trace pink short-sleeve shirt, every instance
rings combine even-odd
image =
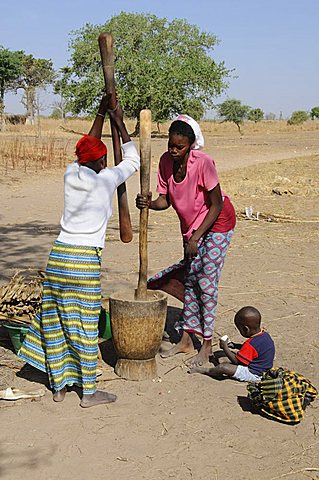
[[[186,175],[182,182],[175,182],[173,174],[173,160],[167,151],[162,156],[160,160],[157,179],[157,192],[160,194],[168,194],[170,202],[177,213],[180,221],[181,229],[183,236],[188,240],[194,231],[199,227],[209,210],[209,206],[207,202],[208,192],[212,190],[218,185],[219,181],[217,172],[214,160],[208,155],[201,151],[195,150],[191,150],[188,158]]]

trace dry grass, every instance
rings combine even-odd
[[[15,135],[14,137],[8,137],[1,142],[1,151],[0,164],[5,175],[10,171],[18,169],[26,172],[30,170],[36,171],[50,167],[57,167],[62,168],[68,163],[69,159],[68,149],[69,145],[68,141],[61,142],[59,139],[51,135],[39,138],[33,137],[23,137]]]
[[[225,172],[221,172],[220,177],[222,188],[231,197],[239,217],[244,212],[246,207],[252,206],[254,216],[260,211],[260,220],[271,218],[276,222],[309,223],[319,223],[318,197],[319,193],[319,155],[310,156],[260,164]],[[307,236],[311,237],[318,237],[319,229],[315,227]],[[278,240],[279,232],[275,232]],[[283,192],[280,196],[277,191]]]
[[[70,119],[63,123],[57,120],[46,118],[41,120],[40,130],[37,125],[8,125],[5,132],[0,133],[0,167],[1,173],[8,174],[10,171],[18,169],[26,172],[54,168],[62,168],[74,158],[74,146],[80,135],[87,133],[90,129],[92,121],[84,119]],[[103,134],[110,135],[109,123],[106,122]],[[128,121],[128,127],[133,129],[134,121]]]
[[[315,131],[319,130],[319,121],[310,121],[310,120],[299,126],[289,126],[286,121],[262,121],[258,123],[250,122],[245,122],[242,127],[243,134],[248,133],[288,133],[302,131]],[[87,133],[91,126],[93,120],[77,118],[68,119],[64,122],[49,118],[43,118],[41,121],[41,129],[42,135],[68,136],[64,129],[82,133]],[[235,124],[231,122],[227,122],[221,123],[220,121],[208,120],[199,122],[204,133],[220,135],[227,134],[239,134]],[[7,125],[5,132],[1,134],[1,137],[14,134],[28,136],[36,136],[38,133],[38,125]],[[125,121],[129,131],[133,131],[136,121],[131,119],[126,119]],[[160,125],[160,133],[167,134],[170,122],[166,122]],[[105,121],[104,134],[110,134],[109,122]],[[153,123],[152,128],[155,133],[157,130],[157,124]]]
[[[244,123],[241,129],[243,135],[253,133],[260,134],[281,133],[287,133],[303,131],[319,131],[319,121],[308,121],[301,125],[295,125],[289,126],[286,121],[278,121],[263,121],[256,123],[248,121]],[[238,134],[238,130],[235,124],[231,122],[226,122],[222,123],[219,121],[204,121],[200,122],[203,133],[219,135],[230,134]]]
[[[74,158],[74,146],[79,136],[88,132],[91,126],[92,121],[88,119],[69,119],[64,122],[48,118],[43,118],[40,123],[40,127],[36,125],[8,125],[6,131],[0,134],[0,170],[5,174],[13,170],[19,169],[26,172],[52,168],[63,167]],[[307,131],[312,132],[319,130],[319,121],[309,121],[300,126],[288,126],[285,121],[265,121],[256,124],[252,122],[246,122],[243,127],[244,139],[246,135],[252,137],[260,135],[267,137],[267,135],[302,133]],[[204,121],[200,123],[205,136],[217,139],[224,137],[232,142],[240,139],[236,126],[232,123],[222,123],[215,121]],[[126,123],[129,131],[134,131],[135,121],[128,119]],[[106,137],[110,135],[109,121],[106,120],[103,133]],[[170,123],[161,124],[161,134],[166,135]],[[157,132],[157,126],[153,122],[153,131]]]
[[[235,169],[230,172],[224,172],[220,174],[223,187],[230,195],[237,197],[258,197],[265,198],[265,196],[274,195],[273,189],[281,191],[283,196],[301,195],[312,198],[319,196],[319,155],[313,156],[296,158],[287,160],[267,163],[250,166],[245,168]]]

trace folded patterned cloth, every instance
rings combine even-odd
[[[283,368],[272,368],[263,374],[260,382],[256,383],[249,383],[247,387],[248,393],[248,397],[251,401],[254,407],[262,414],[270,418],[289,424],[295,424],[300,422],[304,417],[304,409],[318,396],[318,391],[310,381],[301,375]]]

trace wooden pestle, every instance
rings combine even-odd
[[[111,34],[107,32],[103,32],[99,36],[98,40],[100,49],[105,86],[106,93],[111,95],[109,102],[109,108],[112,109],[116,108],[117,103],[114,74],[113,38]],[[133,237],[132,229],[125,182],[117,188],[119,217],[120,237],[122,242],[127,243],[131,241]],[[114,159],[115,165],[118,165],[122,160],[122,153],[119,133],[116,124],[110,119]]]
[[[140,190],[142,195],[146,197],[149,193],[150,187],[151,148],[151,110],[145,109],[140,112],[140,155],[141,159],[140,176]],[[140,211],[139,251],[139,275],[138,284],[135,296],[136,300],[147,300],[147,281],[148,259],[147,237],[149,208],[145,208]]]

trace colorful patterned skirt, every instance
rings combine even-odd
[[[43,288],[43,295],[41,308],[34,319],[18,354],[20,358],[36,368],[48,373],[51,389],[57,392],[67,385],[77,385],[83,388],[83,394],[93,394],[96,389],[96,376],[98,345],[98,322],[101,304],[100,270],[101,264],[101,249],[92,247],[70,245],[56,241],[49,256]]]
[[[201,336],[206,340],[210,340],[213,336],[218,296],[218,285],[226,253],[233,235],[233,230],[223,233],[210,232],[200,239],[198,246],[198,254],[190,263],[183,260],[178,263],[173,265],[158,273],[148,280],[148,288],[162,290],[170,294],[184,302],[184,307],[180,321],[175,325],[178,331],[182,329],[190,333],[194,333]]]

